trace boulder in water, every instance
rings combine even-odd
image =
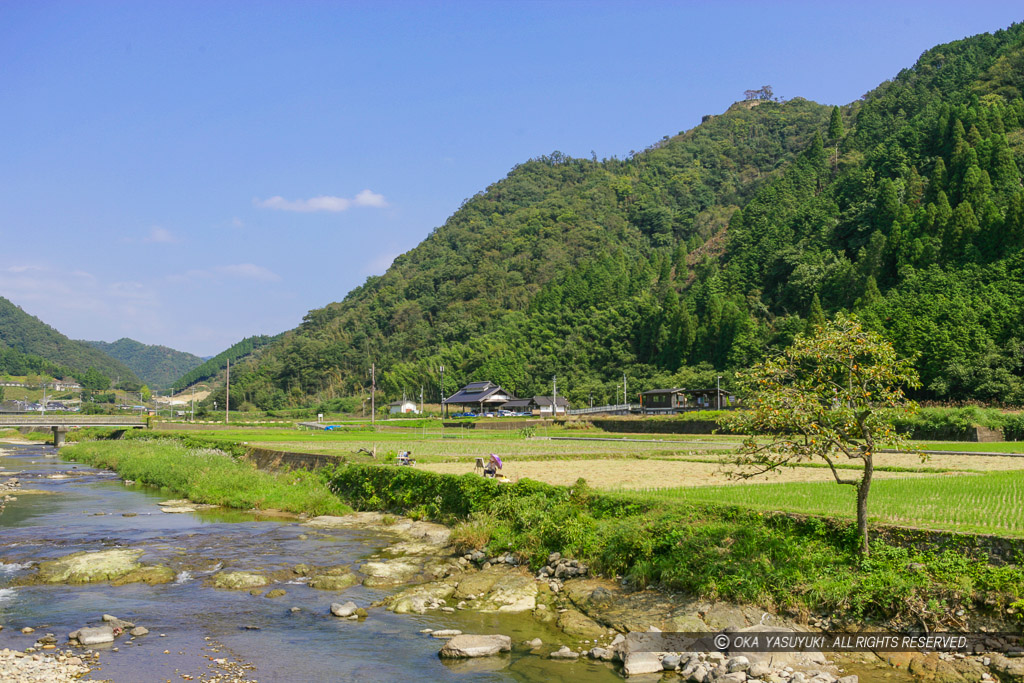
[[[491,656],[511,650],[511,637],[503,635],[475,635],[465,634],[452,637],[440,650],[439,656],[443,658],[469,658]]]

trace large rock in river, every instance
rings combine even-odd
[[[498,578],[491,586],[489,591],[480,607],[480,611],[515,612],[531,611],[536,608],[537,584],[531,576],[512,571]]]
[[[412,613],[424,614],[431,605],[438,604],[452,596],[455,590],[454,585],[446,582],[435,582],[411,587],[385,598],[382,603],[386,608],[397,614]]]
[[[382,562],[375,561],[364,563],[359,569],[367,575],[363,582],[364,586],[371,587],[390,586],[405,583],[420,571],[421,565],[413,562],[398,560]]]
[[[268,578],[260,574],[251,572],[239,571],[233,571],[231,572],[219,572],[211,578],[210,583],[214,588],[233,589],[246,589],[267,586],[270,582]]]
[[[85,627],[72,632],[68,636],[70,641],[77,641],[80,646],[89,646],[112,642],[115,640],[115,632],[113,626],[107,624],[99,627]]]
[[[359,583],[359,578],[350,572],[338,574],[326,574],[313,577],[309,582],[310,587],[321,590],[334,591],[341,591]]]
[[[597,638],[606,634],[606,629],[600,624],[589,617],[574,609],[569,609],[559,615],[557,621],[557,626],[568,635],[584,638]]]
[[[443,658],[469,658],[495,655],[501,652],[509,652],[511,648],[511,637],[502,635],[477,635],[463,634],[452,638],[440,649],[439,656]]]
[[[121,549],[112,549],[94,552],[79,552],[54,560],[40,562],[37,580],[46,583],[58,583],[79,584],[115,580],[143,567],[137,560],[143,554],[143,550]]]

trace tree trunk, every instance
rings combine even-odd
[[[864,473],[861,481],[857,487],[857,516],[858,530],[861,543],[860,553],[865,556],[869,556],[869,542],[867,516],[867,501],[873,473],[873,456],[869,452],[864,458]]]

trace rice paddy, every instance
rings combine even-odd
[[[418,469],[457,474],[472,472],[475,458],[495,451],[506,462],[505,472],[511,479],[528,478],[555,484],[571,484],[582,476],[594,488],[665,500],[735,505],[759,509],[853,518],[855,509],[853,487],[837,485],[822,462],[811,462],[774,474],[746,480],[729,477],[737,471],[732,461],[740,440],[736,436],[608,434],[596,429],[578,430],[544,427],[528,435],[512,431],[479,429],[399,428],[378,425],[378,431],[306,431],[283,429],[244,429],[200,432],[205,437],[243,442],[279,450],[309,452],[345,456],[355,461],[380,462],[400,450],[412,450]],[[921,442],[912,445],[928,455],[923,460],[918,453],[877,453],[875,479],[868,503],[872,521],[889,524],[1024,537],[1024,458],[1011,455],[1024,453],[1024,443]],[[375,459],[357,455],[360,450],[377,452]],[[857,462],[841,465],[856,476]],[[961,451],[959,455],[934,451]],[[1008,455],[972,455],[987,452]]]
[[[996,471],[978,474],[952,472],[942,475],[874,479],[869,499],[869,517],[872,521],[896,525],[979,533],[989,533],[1017,537],[1024,536],[1024,469],[1016,471]],[[855,517],[855,493],[853,487],[824,482],[790,482],[757,486],[715,486],[648,489],[634,494],[656,499],[735,505],[765,510],[772,510],[849,518]]]

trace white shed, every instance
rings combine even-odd
[[[419,414],[420,412],[416,403],[411,400],[404,399],[402,400],[389,403],[389,414],[406,414],[410,413],[415,414]]]

